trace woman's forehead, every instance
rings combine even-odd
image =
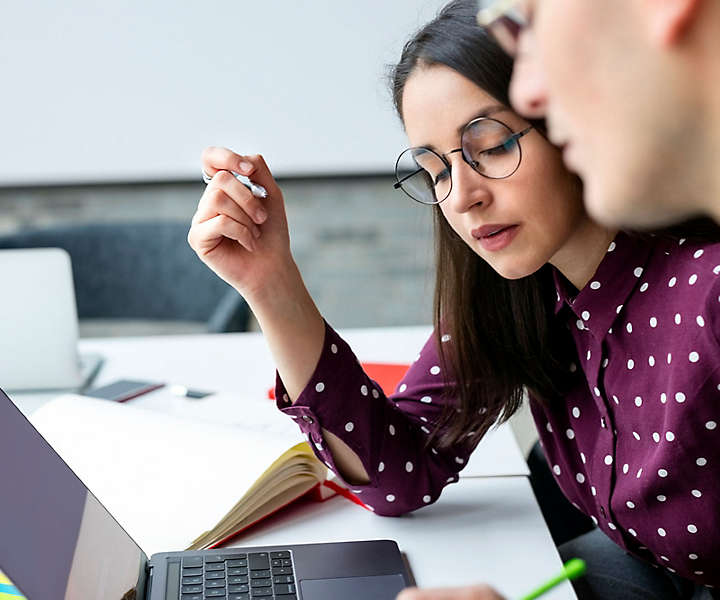
[[[415,69],[408,79],[403,90],[402,103],[403,122],[411,145],[440,145],[456,143],[462,128],[470,121],[479,116],[492,116],[496,118],[507,118],[514,113],[495,98],[470,80],[447,66],[441,65],[432,65]]]

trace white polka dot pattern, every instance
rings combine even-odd
[[[551,461],[551,470],[572,502],[593,519],[615,542],[695,581],[720,584],[712,549],[720,547],[720,531],[703,525],[714,522],[711,500],[720,497],[718,422],[720,418],[720,375],[715,373],[720,327],[720,245],[678,242],[619,234],[584,290],[571,290],[561,278],[556,278],[557,317],[574,341],[578,359],[567,361],[568,392],[552,409],[530,401],[543,446]],[[400,514],[435,501],[442,487],[458,480],[456,473],[468,460],[465,437],[456,445],[445,449],[424,446],[448,400],[442,385],[452,375],[441,371],[437,337],[431,336],[395,391],[392,402],[363,374],[353,354],[332,329],[326,328],[326,345],[310,384],[293,405],[282,401],[285,391],[279,383],[276,392],[280,409],[290,415],[311,438],[312,448],[333,465],[329,447],[323,448],[321,426],[342,437],[358,454],[375,484],[361,488],[364,503],[380,514]],[[448,343],[451,337],[444,333],[439,342]]]

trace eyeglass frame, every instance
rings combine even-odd
[[[426,205],[436,205],[445,201],[450,195],[452,191],[452,166],[447,157],[451,154],[460,152],[463,160],[468,165],[478,174],[488,179],[497,180],[505,179],[513,175],[518,169],[522,161],[522,148],[518,140],[535,128],[532,124],[519,132],[513,132],[509,125],[500,120],[485,116],[481,116],[471,120],[464,126],[460,137],[461,147],[449,151],[445,153],[439,153],[425,146],[411,147],[402,151],[396,161],[395,168],[396,182],[392,185],[395,190],[399,189],[414,201]],[[488,148],[482,151],[495,150],[506,144],[511,139],[517,143],[519,155],[517,165],[510,173],[501,177],[493,177],[479,171],[473,163],[477,164],[477,161],[469,160],[465,155],[462,147],[462,138],[469,127],[480,121],[493,121],[507,128],[512,134],[501,144]],[[420,168],[401,179],[397,179],[397,172],[400,159],[407,151],[418,149],[423,149],[431,152],[439,158],[447,169],[450,180],[450,186],[444,198],[435,202],[424,202],[414,197],[403,188],[402,182],[420,173],[424,169]]]
[[[511,56],[515,56],[517,52],[517,40],[519,36],[530,24],[528,18],[519,7],[523,0],[495,0],[492,4],[478,10],[476,17],[477,24],[486,29],[495,39],[502,48]],[[502,25],[504,31],[512,37],[512,47],[498,35],[497,25]]]

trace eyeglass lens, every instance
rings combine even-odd
[[[463,132],[461,140],[462,153],[465,160],[477,172],[489,178],[504,178],[514,173],[520,162],[521,154],[518,140],[510,128],[497,120],[482,118],[468,124]],[[429,148],[421,147],[406,149],[398,159],[396,165],[396,187],[400,187],[408,195],[416,201],[427,204],[439,203],[449,196],[452,186],[450,169],[447,160]]]

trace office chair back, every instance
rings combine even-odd
[[[184,321],[205,323],[208,332],[245,331],[248,325],[249,309],[244,301],[233,289],[214,274],[199,260],[186,241],[188,225],[184,223],[157,222],[153,223],[119,223],[75,225],[24,231],[0,238],[0,248],[61,247],[71,255],[79,319],[127,319]]]

